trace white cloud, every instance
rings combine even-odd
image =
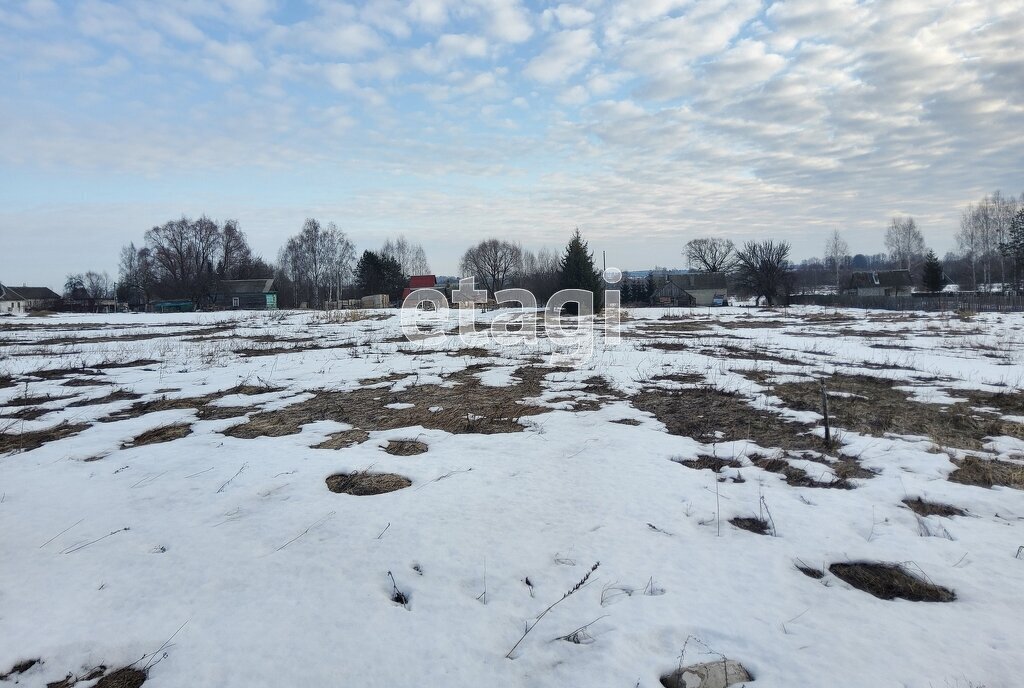
[[[549,8],[544,10],[541,15],[541,23],[546,28],[551,28],[555,22],[565,28],[575,28],[587,25],[594,21],[595,17],[594,13],[583,7],[570,5],[563,3],[554,8]]]
[[[582,70],[598,52],[598,48],[592,39],[590,31],[585,29],[563,31],[552,35],[542,53],[532,59],[525,68],[524,73],[527,77],[543,83],[554,83],[566,80]]]

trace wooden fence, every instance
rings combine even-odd
[[[877,309],[899,311],[968,311],[977,313],[988,312],[1024,312],[1024,295],[978,294],[965,294],[944,293],[940,294],[923,294],[907,297],[862,296],[850,295],[795,295],[790,297],[790,304],[795,305],[814,305],[830,307]]]

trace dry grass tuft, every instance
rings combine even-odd
[[[94,405],[98,405],[121,401],[126,401],[139,399],[142,395],[122,389],[117,389],[101,397],[82,399],[68,404],[66,408],[79,407],[84,407]]]
[[[41,659],[36,658],[18,662],[8,671],[4,673],[0,673],[0,681],[5,681],[18,674],[24,673],[37,664],[41,663]]]
[[[753,533],[765,535],[770,533],[770,527],[767,521],[761,518],[753,517],[736,517],[729,520],[729,522],[736,527]]]
[[[967,457],[960,461],[953,461],[959,467],[949,475],[948,479],[953,482],[990,488],[994,486],[1000,486],[1018,489],[1024,489],[1024,465],[992,459],[983,459],[976,457]]]
[[[961,403],[946,405],[924,403],[910,400],[905,392],[893,389],[894,382],[869,376],[836,374],[825,379],[827,391],[843,396],[829,395],[829,407],[832,425],[856,432],[876,436],[889,434],[929,436],[937,445],[980,450],[986,437],[1005,435],[1024,439],[1024,424],[1005,421],[995,416],[975,411],[970,404]],[[820,384],[816,381],[780,384],[773,390],[789,407],[798,410],[820,412],[821,402]]]
[[[36,405],[73,398],[76,395],[70,394],[68,395],[51,395],[29,396],[25,395],[8,400],[5,405],[9,407],[26,406]]]
[[[340,473],[329,476],[326,480],[327,487],[333,492],[361,496],[377,495],[395,491],[408,487],[412,484],[410,480],[400,475],[391,473],[371,473],[362,471],[351,473]]]
[[[392,440],[384,447],[384,451],[391,455],[402,456],[410,456],[422,454],[428,452],[428,445],[420,441],[407,439],[405,440]]]
[[[828,569],[831,573],[857,589],[867,592],[881,599],[888,600],[899,598],[911,601],[950,602],[957,598],[954,591],[937,585],[923,578],[908,572],[903,565],[878,562],[833,563]]]
[[[673,461],[689,468],[697,470],[710,469],[717,473],[725,467],[739,468],[743,465],[738,461],[734,459],[724,459],[709,455],[698,455],[696,459],[690,459],[686,460],[682,459],[674,458]]]
[[[909,508],[918,515],[923,517],[935,515],[943,517],[964,516],[965,512],[961,509],[954,506],[941,503],[926,501],[919,497],[905,499],[901,501]]]
[[[124,667],[104,676],[96,683],[94,688],[138,688],[144,684],[147,679],[147,671],[131,667]]]
[[[129,442],[122,444],[122,449],[152,444],[170,442],[187,436],[192,433],[191,425],[183,423],[178,423],[155,428],[142,433]]]
[[[363,442],[369,438],[369,434],[365,431],[355,429],[333,433],[329,438],[320,444],[314,446],[314,448],[329,449],[342,449],[350,447]]]
[[[21,433],[0,432],[0,454],[18,451],[29,451],[40,447],[47,443],[76,435],[90,426],[86,424],[71,424],[63,421],[61,424],[41,430]]]
[[[622,425],[633,426],[637,426],[641,425],[641,421],[636,419],[628,418],[623,418],[610,421],[610,422]]]

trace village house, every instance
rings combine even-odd
[[[727,275],[721,272],[713,273],[694,272],[668,276],[664,284],[655,291],[652,299],[654,306],[671,306],[676,307],[726,305],[728,300]]]
[[[899,270],[851,272],[842,293],[859,296],[874,297],[892,297],[911,296],[913,289],[913,279],[909,270],[903,269]]]
[[[25,286],[14,288],[0,284],[0,313],[26,313],[32,311],[55,309],[62,298],[47,287],[29,287]]]
[[[274,279],[220,280],[213,298],[214,307],[223,309],[246,310],[277,310],[277,292],[274,288]]]

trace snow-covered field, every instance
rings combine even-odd
[[[485,332],[404,340],[395,310],[331,316],[308,312],[77,316],[0,320],[0,686],[115,685],[110,674],[125,666],[144,671],[149,686],[653,686],[678,667],[727,658],[743,664],[757,686],[1016,686],[1024,675],[1024,549],[1024,355],[1024,316],[865,312],[806,309],[633,310],[624,314],[616,339],[596,338],[593,353],[552,357],[568,344],[542,329],[538,342],[497,342]],[[899,563],[918,585],[948,601],[885,600],[846,582],[831,565],[854,562]],[[326,479],[340,473],[393,473],[410,481],[403,489],[367,496],[332,492]],[[833,442],[825,444],[818,378],[825,379]],[[903,502],[915,499],[917,511],[954,506],[962,515],[920,515]]]

